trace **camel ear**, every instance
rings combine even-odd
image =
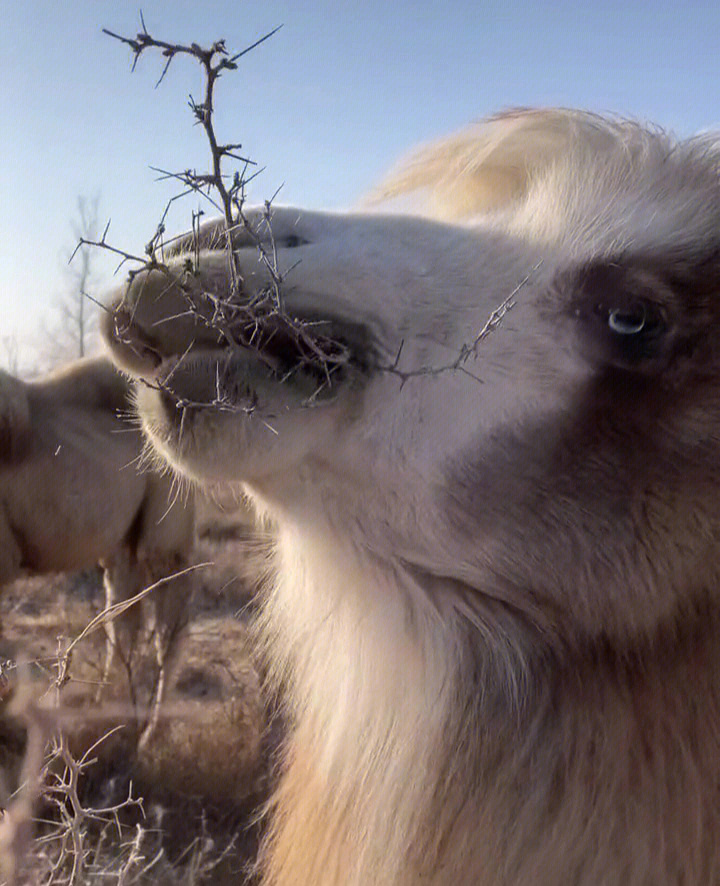
[[[0,370],[0,460],[10,460],[16,458],[22,453],[24,442],[28,438],[30,430],[30,412],[28,399],[25,386],[22,382],[5,372]]]
[[[492,117],[448,138],[423,147],[399,166],[368,197],[369,204],[383,204],[390,208],[395,204],[443,220],[459,220],[504,209],[525,197],[534,179],[563,157],[577,144],[591,145],[601,148],[615,137],[610,128],[604,129],[592,114],[554,108],[550,110],[514,110]]]

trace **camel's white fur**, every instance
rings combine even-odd
[[[193,546],[193,503],[175,495],[172,478],[138,468],[142,444],[140,431],[129,422],[130,386],[106,358],[88,358],[71,363],[38,380],[26,382],[0,372],[0,586],[22,575],[81,569],[101,562],[104,569],[107,605],[130,598],[151,584],[186,567]],[[182,580],[175,580],[151,596],[152,621],[160,633],[173,633],[184,608]],[[124,657],[130,657],[139,631],[139,606],[135,606],[124,616],[109,623],[109,645],[121,644]]]
[[[238,482],[277,527],[276,578],[266,598],[261,629],[278,681],[286,690],[292,728],[263,860],[266,884],[329,886],[444,884],[705,884],[720,881],[720,147],[713,135],[685,142],[629,122],[562,110],[504,114],[421,151],[378,190],[386,212],[321,213],[276,207],[271,229],[281,268],[290,268],[283,296],[290,315],[329,322],[329,333],[349,343],[357,359],[308,407],[316,377],[301,369],[282,381],[277,352],[220,350],[217,334],[201,320],[212,310],[191,279],[181,281],[182,254],[172,264],[178,283],[159,270],[142,273],[117,297],[104,329],[116,360],[139,377],[169,380],[173,394],[142,388],[137,399],[143,427],[158,451],[183,473],[200,480]],[[212,224],[203,230],[200,281],[211,294],[227,292],[227,263]],[[252,298],[267,281],[252,239],[240,228],[234,238],[246,293]],[[219,390],[237,410],[177,409],[173,398],[212,401]],[[256,234],[267,237],[261,212],[248,213]],[[184,310],[195,291],[197,319]]]

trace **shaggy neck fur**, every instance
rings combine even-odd
[[[264,869],[266,884],[346,886],[465,883],[494,884],[618,883],[711,882],[720,874],[720,854],[703,826],[720,812],[704,787],[714,771],[720,713],[705,700],[718,698],[716,619],[701,611],[639,648],[598,641],[570,652],[541,643],[526,624],[498,618],[476,592],[449,581],[440,605],[408,570],[376,561],[325,527],[281,524],[276,552],[279,577],[267,600],[261,627],[277,681],[290,690],[294,733],[288,744],[284,774],[275,798]]]

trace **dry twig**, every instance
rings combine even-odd
[[[159,51],[167,61],[155,86],[159,86],[176,56],[189,56],[203,67],[205,85],[203,98],[199,101],[190,96],[189,105],[196,122],[203,126],[210,150],[210,170],[202,173],[190,168],[177,173],[155,168],[162,178],[176,180],[183,188],[168,203],[155,232],[146,247],[144,258],[108,245],[106,234],[92,245],[110,250],[121,257],[121,265],[131,260],[140,266],[130,273],[130,281],[141,271],[157,270],[168,276],[168,287],[177,287],[184,297],[188,313],[218,333],[218,343],[225,346],[229,357],[236,349],[253,350],[283,382],[300,372],[309,372],[316,380],[316,390],[304,400],[304,406],[314,406],[331,395],[335,381],[351,363],[351,352],[347,344],[320,331],[321,324],[301,320],[288,314],[284,307],[283,283],[292,268],[281,273],[271,223],[273,198],[265,203],[263,215],[252,223],[244,211],[247,185],[258,172],[247,173],[256,163],[240,153],[241,143],[220,141],[214,122],[216,80],[226,71],[237,70],[239,59],[278,32],[275,28],[239,52],[231,55],[222,39],[205,48],[196,43],[173,43],[155,38],[148,31],[141,14],[142,30],[131,39],[104,28],[106,34],[130,47],[133,54],[133,71],[144,51]],[[194,192],[203,197],[222,215],[223,223],[215,236],[213,246],[221,245],[227,258],[228,284],[221,295],[203,288],[201,272],[201,211],[193,212],[191,234],[171,239],[164,239],[166,214],[172,202]],[[455,358],[445,365],[400,369],[401,346],[393,365],[375,366],[377,370],[397,375],[403,384],[411,377],[458,371],[476,380],[482,381],[467,365],[470,356],[476,356],[479,343],[498,326],[537,267],[535,266],[491,316],[472,342],[464,344]],[[178,409],[184,410],[204,408],[253,414],[258,406],[254,399],[239,402],[218,368],[215,397],[202,401],[190,401],[174,393],[171,380],[193,347],[190,341],[186,352],[157,386],[174,397]],[[243,290],[243,281],[234,244],[240,232],[244,241],[254,245],[267,274],[269,284],[256,296],[250,299]],[[164,258],[168,248],[171,257],[182,255],[187,258],[180,272]],[[225,160],[241,164],[231,175],[223,170]],[[117,337],[132,346],[132,340],[121,327],[116,329]],[[284,354],[282,364],[267,355],[271,352]]]

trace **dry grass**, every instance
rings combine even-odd
[[[33,884],[215,884],[252,882],[249,872],[259,837],[257,810],[267,793],[270,756],[276,742],[267,726],[258,673],[250,655],[246,615],[251,606],[254,570],[247,555],[259,545],[247,515],[226,501],[223,510],[207,502],[201,509],[197,561],[212,561],[212,565],[195,573],[195,591],[188,627],[180,638],[177,661],[157,725],[147,743],[137,746],[145,714],[141,700],[149,697],[157,673],[150,649],[132,675],[116,673],[96,702],[104,657],[104,636],[101,630],[81,641],[72,657],[69,682],[58,692],[53,689],[58,650],[79,633],[102,606],[102,581],[99,571],[18,581],[6,589],[0,601],[0,658],[12,662],[6,669],[10,689],[0,707],[0,803],[11,810],[0,830],[4,883]],[[42,790],[34,809],[35,821],[27,836],[11,829],[24,792],[13,793],[27,776],[28,736],[37,731],[27,711],[40,711],[47,724]]]

